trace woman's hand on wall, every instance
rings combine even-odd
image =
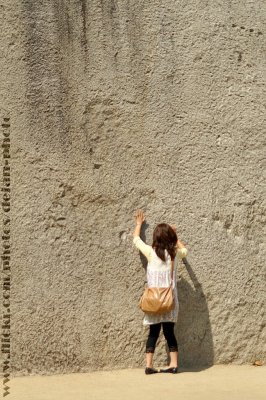
[[[136,224],[140,224],[140,225],[145,221],[145,217],[143,211],[140,209],[138,209],[135,214],[135,215]]]
[[[180,249],[185,248],[185,246],[178,238],[176,245],[177,248]],[[177,233],[177,229],[176,225],[170,225],[171,227],[175,232],[176,233]]]
[[[171,225],[170,223],[171,228],[173,229],[175,233],[177,232],[177,228],[176,225]]]
[[[140,232],[142,224],[145,220],[145,217],[143,211],[141,209],[137,209],[135,215],[135,220],[136,226],[134,231],[133,236],[140,236]]]
[[[185,246],[178,238],[177,244],[177,248],[180,249],[185,248]]]

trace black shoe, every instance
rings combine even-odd
[[[145,374],[151,374],[158,373],[158,370],[157,370],[153,368],[146,367],[145,370]]]
[[[178,373],[178,367],[172,367],[170,368],[164,369],[160,369],[160,372],[165,373],[171,373],[175,374]]]

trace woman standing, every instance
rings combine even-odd
[[[174,332],[174,326],[177,320],[179,307],[176,283],[176,266],[173,272],[173,279],[171,283],[171,260],[175,260],[176,253],[181,259],[187,256],[187,250],[181,241],[177,237],[175,227],[165,223],[162,223],[156,226],[153,233],[153,239],[152,246],[147,245],[140,237],[141,226],[145,219],[144,214],[142,210],[137,210],[135,217],[136,221],[136,225],[133,235],[133,243],[142,253],[146,257],[148,262],[147,267],[147,283],[148,287],[167,287],[172,284],[175,302],[175,308],[168,313],[156,315],[144,312],[143,326],[149,326],[149,333],[146,344],[146,363],[145,374],[151,374],[159,372],[178,373],[178,346]],[[161,325],[163,329],[163,333],[168,345],[170,357],[170,365],[165,369],[158,370],[153,367],[153,357],[157,340],[161,329]]]

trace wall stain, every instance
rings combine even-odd
[[[84,47],[85,57],[85,70],[87,69],[86,66],[86,65],[88,58],[88,52],[87,33],[87,0],[80,0],[81,4],[81,8],[82,24],[82,46]]]

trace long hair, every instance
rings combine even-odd
[[[165,262],[166,260],[165,253],[165,249],[167,250],[172,260],[175,258],[177,249],[176,248],[177,241],[178,239],[176,233],[170,225],[165,223],[160,223],[162,224],[158,224],[154,230],[153,235],[153,240],[152,247],[154,248],[157,255],[161,260]]]

